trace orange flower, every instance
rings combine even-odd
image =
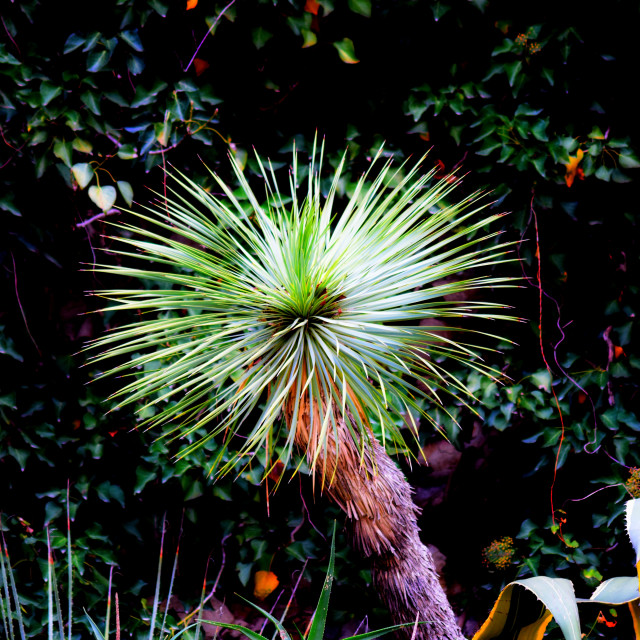
[[[304,11],[312,14],[313,15],[317,15],[319,10],[320,5],[319,4],[316,0],[307,0],[305,4]]]
[[[607,627],[615,627],[617,624],[617,622],[612,620],[612,621],[607,620],[602,611],[600,611],[597,618],[597,622],[600,623],[605,623]]]
[[[254,578],[254,597],[260,600],[264,600],[266,598],[276,589],[279,584],[279,580],[276,575],[276,574],[270,571],[257,571]]]
[[[210,64],[205,60],[198,58],[194,58],[194,66],[197,76],[200,76],[206,69],[210,67]]]
[[[197,5],[198,4],[198,0],[187,0],[186,9],[186,10],[190,10],[194,9]]]
[[[579,148],[575,157],[571,156],[570,157],[569,163],[565,164],[566,168],[565,180],[568,187],[571,187],[573,183],[576,176],[581,180],[585,179],[584,178],[584,173],[582,169],[578,168],[578,166],[584,156],[584,152]]]

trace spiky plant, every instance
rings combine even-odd
[[[266,456],[265,476],[278,460],[287,463],[294,454],[305,460],[324,491],[335,500],[354,522],[354,539],[365,554],[373,556],[375,581],[399,623],[428,620],[417,632],[423,638],[462,638],[440,586],[428,551],[420,541],[410,486],[384,449],[387,444],[403,447],[418,429],[412,416],[419,414],[438,427],[425,405],[442,407],[442,394],[449,394],[466,404],[471,392],[441,364],[444,359],[460,363],[493,377],[470,345],[447,338],[454,326],[429,327],[429,322],[470,317],[506,318],[495,303],[442,297],[504,285],[506,279],[475,272],[506,260],[506,246],[484,228],[500,216],[480,214],[479,194],[448,204],[457,182],[442,180],[432,185],[434,172],[422,173],[421,163],[394,168],[378,156],[346,202],[337,197],[344,156],[325,194],[321,186],[322,154],[314,149],[305,189],[298,186],[298,169],[295,151],[286,196],[280,189],[272,167],[256,157],[264,179],[265,197],[257,198],[238,164],[231,158],[239,192],[212,173],[220,195],[212,195],[182,174],[174,173],[170,199],[128,214],[141,220],[139,224],[119,223],[122,264],[144,261],[149,266],[97,265],[103,272],[156,283],[153,289],[119,289],[98,292],[118,309],[142,313],[142,320],[114,330],[91,345],[103,351],[93,361],[126,357],[104,375],[132,374],[131,381],[116,394],[123,405],[141,402],[156,413],[142,423],[150,427],[164,424],[168,435],[187,437],[207,426],[208,436],[226,445],[237,444],[236,433],[244,438],[227,463],[213,466],[220,474],[262,452]],[[407,429],[399,429],[397,412],[406,419]],[[203,443],[202,439],[182,450],[184,454]],[[156,370],[145,371],[154,360],[162,363]]]

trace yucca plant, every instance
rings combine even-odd
[[[239,165],[230,159],[239,188],[235,191],[214,173],[217,196],[175,171],[169,197],[129,215],[140,223],[117,222],[120,264],[95,266],[100,271],[154,284],[154,288],[112,289],[97,293],[115,303],[109,309],[140,312],[141,320],[114,330],[90,346],[101,351],[92,361],[120,360],[103,375],[131,376],[116,396],[122,405],[142,403],[146,427],[165,425],[166,434],[189,441],[206,426],[206,439],[215,438],[222,450],[241,444],[212,463],[213,472],[220,475],[260,454],[267,476],[278,462],[306,461],[317,485],[344,510],[353,523],[355,544],[373,560],[374,581],[398,623],[429,621],[417,630],[419,638],[462,638],[437,576],[428,549],[421,543],[409,484],[385,450],[389,445],[408,451],[417,435],[417,415],[439,428],[427,406],[444,408],[443,393],[466,405],[473,394],[446,369],[443,360],[461,363],[491,377],[497,375],[466,342],[451,340],[451,332],[462,328],[442,323],[467,317],[504,318],[500,305],[489,301],[451,299],[450,295],[507,285],[507,279],[478,271],[506,261],[507,245],[486,229],[499,215],[478,215],[486,205],[477,193],[452,205],[450,201],[458,180],[434,181],[433,172],[424,173],[420,163],[395,168],[379,154],[347,200],[337,197],[345,156],[322,191],[322,152],[314,147],[305,187],[298,186],[300,170],[294,150],[287,194],[280,190],[272,165],[257,159],[264,181],[265,197],[255,195]],[[202,439],[183,448],[183,454],[202,444]]]

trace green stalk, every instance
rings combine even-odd
[[[157,576],[152,612],[150,623],[149,640],[153,640],[153,637],[157,615],[160,596],[161,573],[163,560],[163,554],[165,531],[165,524],[166,514],[163,515],[162,528],[161,543],[159,557]]]
[[[10,572],[10,564],[8,550],[2,535],[2,546],[0,549],[0,569],[2,580],[0,587],[4,587],[5,596],[3,597],[0,588],[0,608],[5,632],[10,634],[10,639],[14,640],[13,624],[12,619],[9,585],[7,574],[7,566]],[[5,562],[5,553],[6,555],[6,565]]]
[[[55,608],[55,614],[58,624],[60,639],[65,640],[63,619],[62,618],[62,608],[61,608],[59,592],[53,559],[52,551],[50,541],[49,531],[47,528],[48,557],[50,577],[51,577],[51,589],[53,593]]]
[[[172,568],[168,593],[166,598],[167,604],[163,617],[161,630],[160,634],[160,638],[162,638],[165,631],[166,623],[169,607],[169,602],[171,598],[174,581],[177,570],[180,544],[178,540],[178,543]],[[180,541],[180,535],[179,538]]]
[[[9,564],[9,558],[7,553],[7,564],[9,568],[8,574],[9,576],[11,589],[16,609],[16,613],[18,621],[18,627],[20,634],[22,640],[26,640],[26,636],[23,618],[22,615],[19,597],[14,578],[13,571]],[[5,547],[6,549],[6,542]]]
[[[53,561],[49,536],[49,531],[47,527],[47,544],[48,554],[47,558],[48,562],[48,576],[47,585],[48,617],[47,621],[48,635],[48,640],[54,640],[54,616],[53,593]]]
[[[111,609],[112,580],[113,568],[113,564],[110,568],[108,588],[107,607],[105,623],[104,638],[108,638],[109,636],[110,619]]]
[[[72,640],[72,622],[73,618],[72,614],[73,596],[73,563],[71,541],[70,516],[70,504],[69,479],[67,485],[67,536],[67,549],[68,571],[68,634],[69,640]]]

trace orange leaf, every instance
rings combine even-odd
[[[195,8],[197,6],[198,2],[198,0],[187,0],[186,9],[186,10],[190,10]]]
[[[271,594],[276,589],[279,584],[279,580],[276,575],[276,574],[270,571],[257,571],[254,578],[254,596],[260,600],[263,600]]]
[[[573,183],[576,176],[580,179],[584,179],[584,174],[582,169],[577,168],[582,159],[584,155],[583,149],[578,149],[575,157],[571,156],[570,157],[569,163],[565,164],[566,168],[565,180],[568,187],[571,187]]]
[[[282,461],[277,461],[269,473],[268,476],[272,481],[277,482],[280,478],[284,472],[285,466]]]
[[[210,67],[210,64],[205,60],[199,58],[195,58],[194,61],[194,66],[196,71],[196,75],[199,76],[200,75]]]
[[[320,7],[319,2],[316,1],[318,0],[306,0],[304,11],[310,13],[314,15],[317,15]]]

